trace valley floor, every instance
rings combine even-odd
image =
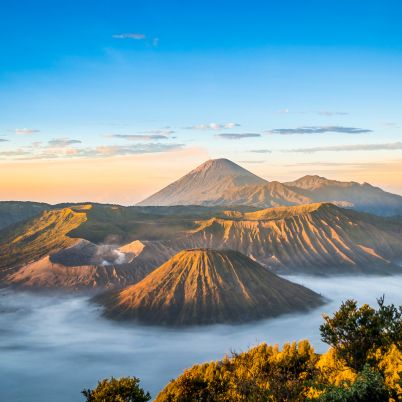
[[[33,401],[53,402],[55,393],[59,402],[78,402],[83,400],[79,392],[85,387],[93,387],[100,378],[115,376],[137,376],[141,378],[143,387],[155,397],[158,391],[172,378],[176,377],[185,368],[197,363],[220,358],[231,350],[242,351],[259,342],[278,343],[300,339],[309,338],[318,352],[326,351],[326,346],[320,342],[318,328],[322,321],[321,314],[335,311],[343,300],[354,297],[360,303],[374,304],[376,298],[384,294],[386,303],[402,304],[402,276],[384,277],[344,277],[330,278],[299,276],[285,277],[306,286],[330,299],[327,304],[306,314],[291,315],[244,325],[232,326],[225,325],[187,328],[177,330],[111,322],[101,317],[99,309],[89,303],[86,297],[39,295],[27,293],[14,293],[8,290],[0,290],[0,387],[4,400],[27,402]]]

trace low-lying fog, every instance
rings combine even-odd
[[[233,350],[240,351],[261,342],[278,343],[305,338],[309,338],[319,352],[327,349],[320,341],[319,330],[322,312],[330,313],[337,309],[341,301],[352,297],[363,303],[375,304],[375,299],[385,293],[387,303],[402,304],[402,277],[365,277],[321,278],[300,276],[288,278],[305,285],[331,299],[328,304],[306,314],[293,315],[240,326],[214,326],[176,330],[115,323],[100,317],[100,310],[89,303],[86,297],[35,295],[27,293],[14,293],[6,290],[0,291],[0,378],[1,400],[8,401],[72,402],[84,400],[80,394],[82,388],[95,386],[98,379],[113,376],[137,376],[141,378],[143,387],[155,397],[158,391],[171,379],[193,364],[219,358]]]

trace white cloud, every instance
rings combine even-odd
[[[77,140],[66,138],[56,138],[58,139],[53,139],[47,142],[49,147],[62,148],[75,144],[79,144],[83,142],[79,140]],[[41,143],[34,143],[38,145]]]
[[[41,131],[37,129],[27,128],[17,128],[13,131],[17,134],[20,135],[29,135],[31,134],[40,132]]]
[[[344,112],[340,112],[324,111],[318,111],[317,114],[323,116],[340,116],[347,115],[350,113]]]
[[[17,149],[9,151],[0,152],[0,159],[7,160],[21,161],[26,160],[59,159],[84,158],[103,158],[117,156],[134,155],[167,152],[183,148],[185,144],[170,144],[151,143],[147,144],[135,144],[126,146],[112,145],[81,148],[63,147],[55,148],[51,152],[48,147],[35,148],[31,146],[24,149]]]
[[[283,150],[283,152],[305,153],[326,152],[331,151],[335,152],[348,151],[367,151],[390,150],[402,150],[402,142],[397,142],[393,143],[371,144],[360,144],[350,145],[330,146],[319,147],[303,148],[293,149],[287,150]]]
[[[216,137],[227,139],[231,140],[248,138],[261,137],[261,134],[255,133],[220,133],[222,134],[217,134]]]
[[[111,36],[115,39],[127,39],[140,40],[144,40],[146,39],[146,35],[141,33],[124,33],[120,34],[116,34]]]
[[[186,127],[185,126],[186,129],[197,130],[215,130],[228,129],[232,129],[238,127],[240,127],[240,124],[232,122],[225,123],[221,124],[222,123],[217,123],[211,122],[213,123],[204,123],[192,126]]]
[[[134,134],[130,135],[120,134],[110,134],[112,135],[108,135],[108,137],[116,138],[134,141],[151,141],[155,140],[168,139],[169,137],[165,135],[155,134],[147,134],[149,135],[143,134]]]
[[[353,127],[335,126],[303,126],[305,127],[289,128],[282,128],[266,131],[266,133],[271,134],[289,135],[306,134],[321,134],[331,132],[347,134],[358,134],[371,133],[373,130]]]
[[[272,153],[272,151],[268,149],[254,149],[256,150],[251,150],[248,152],[257,153],[263,154]]]

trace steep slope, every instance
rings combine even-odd
[[[89,206],[82,206],[75,209],[68,208],[46,211],[37,217],[31,219],[25,223],[16,226],[12,225],[0,232],[0,278],[16,269],[22,264],[37,260],[53,251],[73,245],[77,241],[67,236],[70,231],[77,227],[86,220],[86,216],[85,211]]]
[[[232,193],[245,186],[252,185],[260,185],[267,184],[267,181],[255,175],[232,162],[226,159],[217,159],[207,161],[183,177],[169,185],[155,194],[139,203],[139,205],[224,205]]]
[[[232,193],[225,194],[225,202],[227,206],[247,205],[260,208],[265,208],[281,206],[289,206],[309,203],[311,201],[308,197],[293,191],[277,181],[273,181],[266,184],[260,185],[252,185],[244,186],[231,192]]]
[[[344,209],[328,203],[319,203],[293,207],[281,207],[248,213],[238,213],[228,212],[226,218],[215,218],[199,222],[199,227],[186,237],[172,242],[176,248],[205,247],[216,249],[233,249],[241,252],[266,266],[283,273],[343,274],[364,273],[385,273],[402,272],[393,262],[402,257],[402,227],[400,222]]]
[[[291,190],[310,199],[314,202],[336,202],[341,205],[348,206],[360,211],[382,215],[402,215],[402,196],[386,192],[379,188],[366,183],[361,184],[356,182],[342,182],[334,180],[329,180],[323,177],[307,175],[293,182],[283,183]]]
[[[254,261],[238,252],[230,250],[217,251],[203,249],[199,250],[185,250],[180,252],[137,284],[111,295],[101,296],[97,300],[103,304],[107,315],[116,319],[133,319],[152,324],[165,325],[191,325],[249,321],[307,309],[322,304],[322,298],[311,290],[278,277]]]

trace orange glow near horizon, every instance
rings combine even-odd
[[[2,173],[0,178],[1,200],[23,200],[40,201],[52,203],[67,202],[81,202],[88,201],[106,203],[117,203],[127,205],[134,204],[167,184],[172,180],[185,173],[186,167],[201,163],[208,158],[208,154],[200,148],[189,149],[162,153],[157,155],[153,154],[97,159],[84,159],[28,162],[20,163],[2,163],[0,167]]]
[[[132,205],[159,190],[210,158],[207,152],[201,148],[187,148],[187,149],[158,154],[149,154],[99,159],[84,159],[3,163],[0,165],[1,173],[0,180],[1,200],[27,200],[53,203],[66,202],[82,202],[86,201]],[[402,161],[398,160],[387,164],[369,166],[363,169],[347,167],[335,170],[325,170],[312,166],[308,171],[295,167],[286,167],[274,164],[256,164],[238,163],[247,169],[268,180],[290,181],[307,174],[319,174],[328,178],[346,181],[368,182],[391,192],[402,194],[401,174],[402,170]]]

